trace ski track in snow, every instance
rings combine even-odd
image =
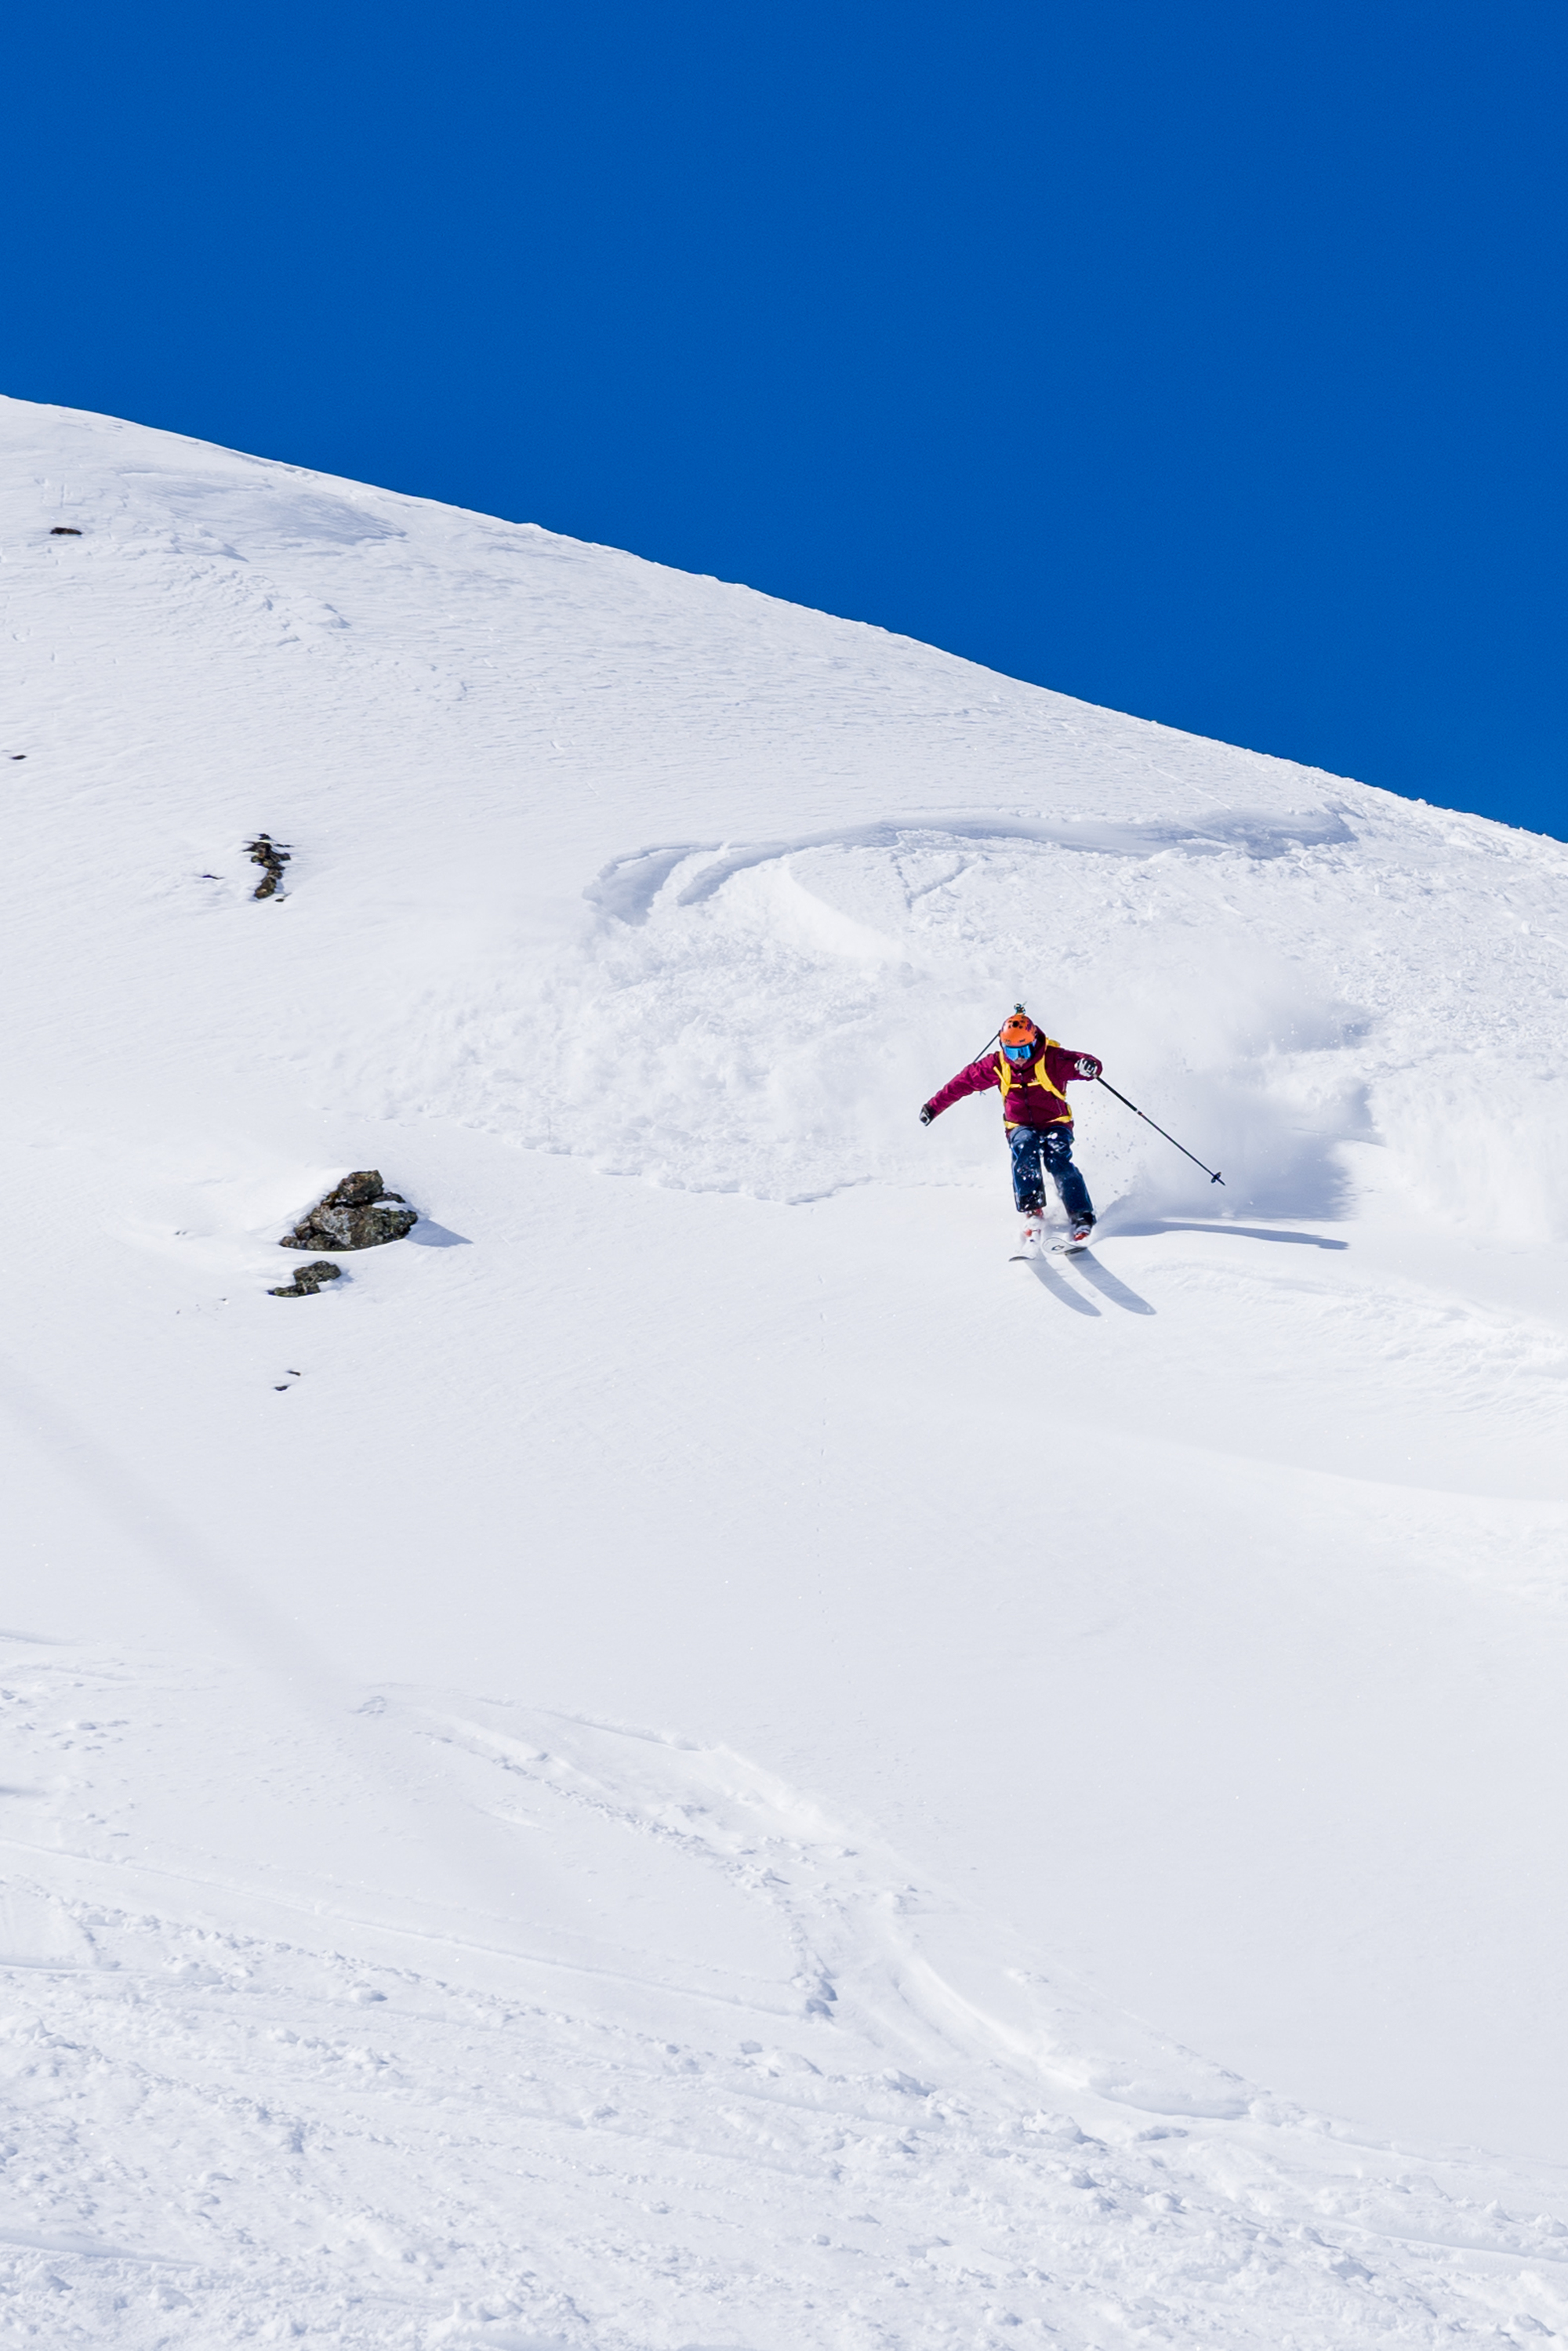
[[[361,2342],[636,2345],[651,2340],[871,2343],[1007,2331],[1002,2340],[1435,2342],[1461,2328],[1554,2331],[1568,2314],[1568,2231],[1551,2215],[1502,2210],[1500,2168],[1370,2145],[1152,2041],[1131,2059],[1091,2053],[1096,2024],[1128,2044],[1128,2021],[1098,2017],[1080,1989],[1009,1970],[1019,2013],[988,2016],[923,1953],[925,1932],[962,1943],[976,1925],[743,1758],[663,1738],[421,1691],[372,1692],[358,1711],[381,1735],[434,1743],[464,1758],[477,1804],[525,1834],[607,1823],[758,1907],[795,1971],[768,1978],[610,1950],[485,1953],[487,1986],[460,1980],[449,1938],[368,1916],[363,1888],[223,1886],[219,1857],[141,1852],[106,1865],[78,1813],[55,1845],[12,1845],[3,1936],[7,2190],[27,2224],[0,2227],[0,2261],[13,2324],[52,2306],[77,2338],[152,2343],[277,2335]],[[12,1651],[5,1692],[10,1731],[71,1777],[78,1803],[138,1745],[148,1676],[84,1658],[42,1664]],[[225,1693],[185,1687],[182,1710],[220,1740]],[[208,1924],[214,1911],[269,1910],[271,1933]]]
[[[928,2351],[952,2344],[1325,2347],[1568,2334],[1568,2143],[1561,2132],[1567,1366],[1563,845],[1075,704],[888,635],[594,548],[97,418],[0,402],[13,1122],[0,1155],[11,1241],[0,1411],[13,1552],[0,1657],[0,2341],[155,2346],[272,2340],[546,2351]],[[1108,1098],[1082,1089],[1080,1152],[1103,1214],[1092,1250],[1017,1269],[993,1107],[966,1103],[925,1134],[913,1113],[1017,996],[1227,1175],[1225,1200]],[[423,1221],[302,1308],[269,1299],[280,1234],[346,1167],[375,1162]],[[293,848],[281,900],[259,907],[240,844],[260,826]]]

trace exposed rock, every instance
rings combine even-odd
[[[50,536],[82,536],[80,528],[66,526],[56,526],[51,528]]]
[[[341,1269],[327,1261],[317,1259],[301,1266],[291,1283],[268,1290],[268,1294],[278,1297],[296,1297],[315,1295],[325,1282],[340,1278]]]
[[[289,851],[282,845],[273,843],[269,836],[262,832],[246,845],[251,861],[264,868],[264,877],[252,894],[257,900],[267,899],[280,892],[284,867],[291,859]]]
[[[399,1195],[384,1192],[380,1173],[371,1169],[350,1174],[319,1203],[281,1243],[282,1247],[309,1249],[350,1250],[379,1246],[405,1237],[418,1221],[417,1212],[407,1206]]]

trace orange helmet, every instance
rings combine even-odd
[[[1040,1031],[1030,1019],[1020,1010],[1011,1015],[1003,1024],[999,1033],[999,1042],[1009,1059],[1023,1061],[1040,1040]]]

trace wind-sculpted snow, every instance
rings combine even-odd
[[[0,1395],[7,1583],[0,1648],[1,2335],[143,2351],[273,2339],[436,2351],[928,2351],[986,2343],[1318,2351],[1568,2333],[1563,1685],[1568,1681],[1567,929],[1564,846],[1082,705],[886,634],[617,553],[93,417],[0,402],[0,769],[7,792],[5,1288]],[[1009,1265],[1014,1221],[996,1101],[915,1117],[1018,999],[1226,1178],[1219,1189],[1101,1088],[1077,1087],[1078,1153],[1102,1215],[1089,1254]],[[375,1166],[420,1212],[407,1246],[357,1253],[320,1294],[281,1301],[289,1231],[350,1171]],[[286,890],[256,903],[248,841],[288,845]]]
[[[613,861],[583,894],[626,923],[644,922],[654,899],[672,875],[691,859],[706,858],[679,893],[681,905],[700,904],[735,874],[807,850],[827,848],[898,851],[907,845],[942,850],[956,844],[1024,841],[1118,856],[1151,856],[1174,848],[1195,853],[1239,850],[1251,857],[1273,857],[1308,844],[1353,839],[1342,818],[1329,811],[1306,812],[1298,820],[1222,810],[1198,826],[1151,821],[1117,827],[1082,821],[1052,825],[1010,821],[1001,817],[884,823],[847,828],[799,839],[726,849],[716,843],[695,843],[639,851]]]

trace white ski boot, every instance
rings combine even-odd
[[[1014,1259],[1031,1258],[1039,1255],[1043,1235],[1043,1216],[1039,1213],[1025,1215],[1020,1225],[1019,1245],[1014,1253]]]

